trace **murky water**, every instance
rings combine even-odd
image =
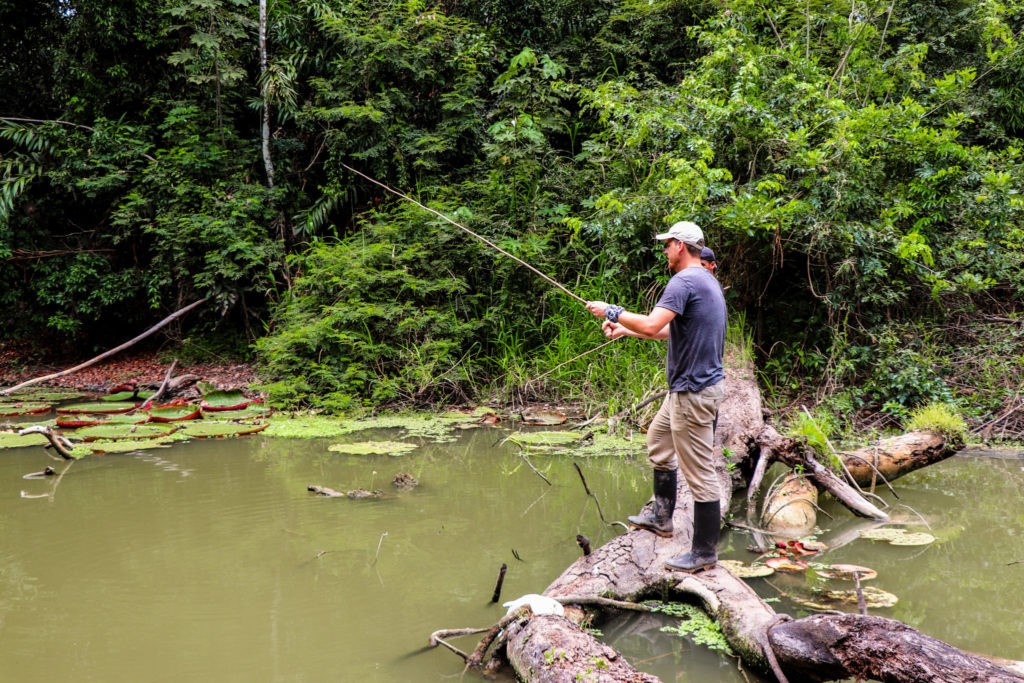
[[[426,444],[405,457],[337,455],[326,451],[327,442],[255,438],[180,444],[171,449],[89,458],[74,463],[61,480],[24,480],[21,476],[53,463],[37,448],[0,451],[0,678],[5,681],[153,682],[443,681],[462,672],[461,660],[443,649],[423,650],[434,629],[490,626],[505,610],[490,602],[500,565],[508,564],[502,600],[541,590],[580,554],[575,534],[587,535],[595,547],[620,532],[599,519],[623,519],[649,496],[648,470],[640,459],[600,458],[577,460],[601,506],[586,495],[570,457],[530,456],[551,486],[526,465],[514,447],[497,443],[505,432],[478,429],[464,433],[455,444]],[[857,540],[833,551],[827,560],[870,565],[879,570],[878,586],[901,597],[896,608],[878,611],[967,649],[1024,660],[1023,595],[1018,589],[1024,576],[1024,460],[1013,452],[1003,458],[959,457],[898,481],[900,515],[926,520],[941,542],[926,547],[900,548]],[[641,668],[667,680],[742,681],[733,662],[658,630],[666,621],[636,615],[603,626],[604,636]],[[384,500],[329,499],[307,492],[310,483],[337,489],[384,489]],[[822,517],[823,539],[855,524],[844,511],[829,509],[837,521]],[[726,538],[727,556],[749,560],[746,537],[733,533]],[[399,471],[413,474],[422,484],[412,492],[396,492],[389,482]],[[795,588],[793,576],[758,583],[765,595]],[[477,642],[471,637],[454,642],[469,650]],[[782,602],[775,607],[798,615],[797,608]]]

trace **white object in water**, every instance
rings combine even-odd
[[[515,600],[503,603],[503,606],[509,608],[506,614],[509,614],[523,606],[529,606],[530,610],[536,615],[546,615],[551,614],[560,616],[564,616],[564,609],[561,603],[554,599],[549,597],[537,594],[527,594]]]

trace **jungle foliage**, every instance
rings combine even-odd
[[[451,226],[346,170],[350,165],[438,210],[548,273],[581,296],[649,309],[667,275],[650,235],[683,217],[700,223],[717,254],[731,309],[747,317],[766,390],[781,403],[800,397],[827,399],[849,416],[869,408],[902,418],[915,406],[944,401],[976,418],[999,411],[1020,390],[1024,177],[1024,4],[1020,0],[866,1],[633,0],[566,2],[283,0],[268,5],[266,69],[258,62],[258,4],[249,0],[63,0],[0,8],[6,61],[0,74],[0,295],[7,336],[50,336],[77,348],[108,346],[196,298],[211,296],[218,303],[190,322],[195,332],[236,330],[249,336],[276,402],[341,409],[394,402],[461,400],[496,391],[507,398],[588,397],[623,406],[659,387],[661,349],[631,339],[568,363],[604,340],[575,301]],[[260,118],[268,106],[272,122],[273,188],[261,157]]]

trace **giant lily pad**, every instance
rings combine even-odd
[[[65,429],[77,429],[106,423],[110,421],[106,416],[83,414],[72,414],[68,415],[57,416],[55,424],[58,428]]]
[[[155,394],[155,391],[148,391],[129,390],[108,394],[99,399],[105,402],[125,402],[129,401],[144,400]]]
[[[136,408],[137,404],[133,402],[110,402],[98,401],[100,402],[81,403],[62,406],[57,409],[57,413],[62,414],[87,413],[95,413],[99,414],[110,413],[124,413]]]
[[[165,423],[198,419],[201,415],[201,411],[199,407],[191,405],[165,405],[147,410],[150,422]]]
[[[242,409],[235,410],[216,411],[209,416],[219,421],[246,421],[261,420],[267,417],[272,411],[269,407],[261,404],[253,403]]]
[[[267,428],[270,423],[252,424],[247,424],[228,422],[215,422],[203,421],[201,422],[190,422],[181,427],[181,433],[185,436],[193,438],[218,438],[238,436],[259,432]]]
[[[24,435],[8,432],[0,432],[0,449],[33,446],[47,446],[49,442],[46,437],[38,433],[32,433]]]
[[[244,396],[240,390],[231,390],[229,391],[217,390],[204,394],[200,404],[203,410],[210,411],[218,411],[239,410],[246,407],[252,403],[257,402]]]
[[[383,454],[396,456],[403,455],[417,448],[417,445],[405,442],[353,442],[355,443],[335,444],[328,446],[328,451],[356,455],[366,455]]]
[[[175,431],[175,426],[160,424],[102,424],[76,430],[70,436],[89,442],[101,439],[109,440],[132,439],[144,439],[164,437]]]
[[[10,417],[35,414],[47,412],[51,409],[52,405],[50,403],[38,402],[14,402],[10,403],[0,403],[0,417]]]

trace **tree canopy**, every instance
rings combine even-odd
[[[597,345],[602,338],[577,305],[530,273],[436,218],[346,170],[354,167],[463,223],[586,297],[649,308],[666,274],[650,237],[684,217],[701,224],[718,257],[732,312],[745,316],[769,386],[781,393],[827,395],[852,411],[873,405],[897,414],[928,400],[961,401],[977,414],[994,411],[1018,388],[1021,335],[1024,90],[1024,4],[1017,0],[983,2],[672,0],[470,2],[290,0],[268,3],[262,30],[259,4],[246,0],[60,0],[0,8],[5,59],[0,73],[0,301],[5,311],[4,334],[97,349],[202,296],[215,301],[193,325],[196,335],[241,330],[254,345],[276,401],[341,408],[368,403],[462,398],[483,386],[515,385]],[[627,373],[642,388],[657,380],[657,351],[622,345],[603,360],[570,364],[545,387],[613,391]],[[261,150],[263,112],[274,177]],[[260,63],[260,32],[265,30],[267,59]]]

